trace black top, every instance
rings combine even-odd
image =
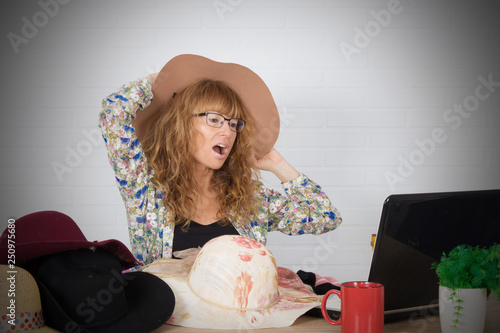
[[[230,224],[223,226],[218,223],[218,221],[207,225],[202,225],[192,220],[187,230],[182,229],[181,225],[176,225],[174,231],[173,246],[172,250],[173,252],[191,248],[202,247],[205,243],[214,238],[223,235],[239,235],[239,234],[232,224]]]

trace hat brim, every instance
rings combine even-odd
[[[165,323],[173,313],[175,301],[175,296],[170,287],[163,281],[159,278],[151,274],[144,272],[132,272],[124,274],[130,274],[131,278],[127,278],[127,284],[125,287],[125,293],[128,305],[127,312],[117,320],[102,326],[89,328],[84,328],[76,325],[61,306],[49,289],[41,282],[37,280],[39,286],[43,309],[51,309],[44,312],[45,321],[50,326],[64,332],[70,327],[80,329],[82,333],[112,333],[116,332],[127,333],[144,333],[151,332]]]
[[[186,276],[175,276],[176,273],[168,274],[166,268],[169,263],[177,259],[161,259],[167,266],[155,265],[147,267],[144,270],[157,275],[171,287],[176,297],[176,302],[172,317],[168,320],[168,324],[187,327],[205,329],[247,329],[287,327],[293,324],[296,319],[311,309],[321,304],[321,296],[291,287],[286,281],[290,281],[281,274],[282,270],[278,269],[278,276],[279,299],[274,305],[266,309],[258,310],[240,310],[226,308],[209,303],[197,296],[190,288]]]
[[[225,82],[238,94],[254,122],[255,126],[255,135],[253,139],[253,149],[257,157],[262,157],[271,150],[278,138],[280,127],[279,113],[271,93],[264,81],[254,72],[248,68],[239,64],[218,62],[198,55],[188,54],[183,54],[170,59],[158,74],[152,88],[154,98],[150,105],[144,110],[138,112],[133,122],[139,141],[143,137],[145,130],[145,120],[160,109],[163,105],[171,99],[174,93],[178,93],[189,85],[202,79],[211,79]]]

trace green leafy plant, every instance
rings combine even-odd
[[[486,288],[493,292],[498,299],[500,299],[500,244],[495,244],[486,249],[478,246],[474,247],[466,245],[460,245],[451,250],[448,254],[443,253],[439,263],[432,264],[432,269],[435,269],[438,276],[440,285],[451,290],[450,300],[455,304],[455,317],[452,327],[456,328],[461,316],[462,304],[458,289]]]

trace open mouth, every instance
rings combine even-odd
[[[212,149],[217,153],[221,155],[224,155],[227,150],[227,146],[223,144],[218,144],[214,146],[213,147]]]

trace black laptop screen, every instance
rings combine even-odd
[[[395,310],[429,306],[438,302],[438,279],[434,270],[430,268],[431,264],[439,260],[443,252],[448,252],[456,246],[462,244],[489,246],[495,243],[500,243],[500,190],[394,195],[388,197],[384,204],[370,271],[369,281],[379,282],[385,285],[385,310],[391,312]]]

